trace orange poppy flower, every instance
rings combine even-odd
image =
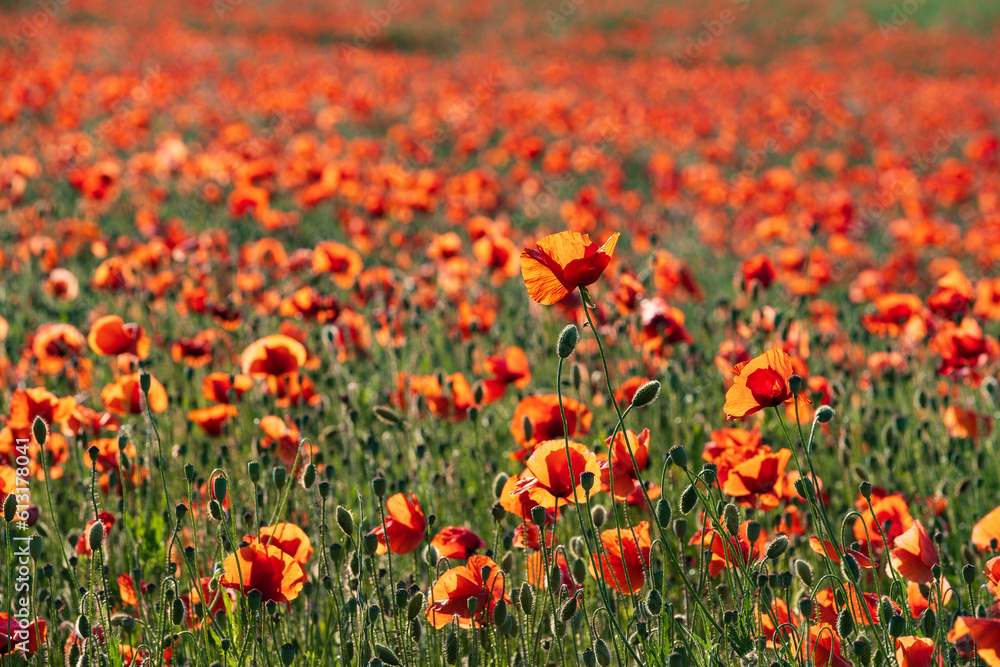
[[[529,296],[535,301],[544,305],[553,305],[578,287],[589,285],[597,281],[610,263],[619,234],[614,232],[601,247],[590,241],[588,235],[570,231],[565,231],[539,239],[536,248],[525,248],[521,255],[521,271]]]
[[[678,343],[693,344],[693,339],[685,327],[685,316],[681,310],[668,304],[662,297],[657,296],[650,299],[644,299],[639,303],[641,328],[639,339],[645,352],[662,356],[668,346]]]
[[[413,551],[418,547],[425,537],[426,521],[423,511],[414,493],[410,491],[408,499],[404,493],[398,493],[390,497],[386,502],[385,526],[379,525],[369,533],[376,535],[378,539],[377,554],[384,554],[391,550],[393,554],[404,555]],[[385,542],[388,534],[388,548]]]
[[[329,274],[336,285],[342,289],[350,289],[363,268],[363,264],[361,256],[357,251],[345,245],[329,241],[322,241],[314,248],[312,256],[312,270],[318,274]]]
[[[120,428],[120,420],[114,415],[108,412],[100,412],[86,406],[76,405],[70,415],[64,420],[62,428],[64,435],[78,435],[85,432],[94,437],[98,437],[103,430],[117,432]]]
[[[173,343],[171,347],[171,356],[174,362],[183,363],[192,368],[199,368],[211,363],[213,357],[212,344],[215,336],[211,334],[212,330],[201,332],[192,338],[182,338]]]
[[[931,568],[940,562],[935,546],[928,533],[921,521],[915,520],[908,529],[896,538],[893,543],[894,548],[890,550],[890,557],[892,565],[905,579],[918,583],[929,584],[935,580]]]
[[[123,603],[127,606],[138,607],[138,595],[131,576],[128,574],[122,574],[116,579],[119,589],[119,594]],[[148,583],[144,581],[140,581],[139,590],[144,596],[148,591]]]
[[[202,382],[203,396],[208,400],[217,403],[230,403],[241,398],[242,394],[253,387],[253,380],[250,376],[241,374],[233,375],[221,372],[217,372],[207,375]]]
[[[976,299],[973,308],[973,314],[978,317],[995,321],[1000,320],[1000,277],[996,278],[983,278],[979,280],[976,286]]]
[[[188,412],[187,417],[201,428],[204,433],[210,436],[217,436],[221,435],[225,426],[230,420],[238,415],[238,411],[236,407],[228,404],[218,404]]]
[[[856,519],[854,527],[855,539],[862,544],[868,543],[878,549],[883,545],[880,530],[887,520],[890,524],[885,532],[886,539],[889,544],[893,544],[895,539],[912,527],[913,520],[908,510],[906,501],[900,495],[888,495],[876,501],[873,494],[872,499],[872,506],[874,513],[866,505],[861,517]]]
[[[970,317],[965,317],[959,325],[948,323],[930,339],[929,348],[941,355],[941,363],[938,369],[941,374],[963,373],[972,375],[973,379],[978,380],[975,370],[1000,357],[1000,343],[992,336],[984,335],[978,322]]]
[[[527,557],[525,564],[525,578],[531,584],[543,590],[548,588],[548,572],[545,567],[545,559],[540,551],[532,551]],[[555,556],[555,563],[559,569],[560,580],[559,586],[565,585],[571,595],[580,587],[573,577],[565,556],[559,551]]]
[[[913,636],[904,636],[896,639],[895,646],[896,659],[899,667],[931,667],[933,663],[934,643],[932,639]],[[943,663],[939,657],[939,665]]]
[[[529,494],[514,493],[522,483],[522,482],[530,476],[526,473],[524,477],[515,474],[510,476],[501,491],[499,502],[505,510],[516,516],[524,522],[532,522],[531,510],[540,504]],[[546,524],[555,522],[555,510],[546,508]]]
[[[963,272],[957,268],[950,271],[937,281],[937,290],[927,300],[928,307],[936,314],[949,320],[956,315],[965,312],[974,297],[974,290],[971,282]]]
[[[780,502],[781,486],[785,479],[785,471],[792,454],[791,450],[784,448],[777,452],[763,451],[730,469],[722,488],[723,492],[737,500],[739,504],[756,507],[765,511],[776,508]]]
[[[980,618],[965,616],[960,616],[955,619],[953,629],[947,634],[947,639],[951,642],[957,642],[968,636],[974,642],[979,657],[990,667],[1000,667],[1000,620],[989,618]]]
[[[751,544],[748,537],[747,530],[750,521],[746,520],[741,524],[737,537],[732,537],[725,533],[711,528],[695,533],[690,539],[688,544],[700,548],[706,548],[709,559],[708,567],[709,575],[713,578],[717,577],[724,569],[748,564],[759,556],[766,547],[768,536],[762,529],[756,543]]]
[[[620,593],[633,593],[639,591],[645,583],[645,570],[648,565],[651,543],[648,521],[643,521],[634,526],[634,532],[628,528],[614,528],[603,531],[600,535],[604,553],[594,555],[589,567],[590,575],[596,579],[602,578],[611,588]]]
[[[283,375],[269,375],[266,380],[267,393],[276,397],[276,406],[281,407],[286,407],[300,403],[308,405],[318,405],[321,399],[315,391],[315,387],[311,378],[298,372],[294,372]]]
[[[19,651],[19,647],[27,646],[27,655],[34,655],[45,641],[47,634],[47,628],[46,621],[39,619],[31,623],[24,623],[13,615],[5,612],[0,612],[0,656],[25,655]]]
[[[68,324],[58,323],[47,323],[40,326],[32,338],[31,348],[36,360],[36,366],[39,372],[47,375],[51,375],[61,372],[68,362],[76,359],[83,354],[86,340],[76,328]]]
[[[781,349],[772,349],[748,362],[741,363],[733,367],[734,378],[732,387],[727,392],[724,410],[728,420],[747,416],[768,407],[775,407],[783,403],[796,400],[788,386],[788,378],[795,373],[792,358]],[[811,402],[800,394],[799,398],[800,404]]]
[[[315,445],[310,445],[301,439],[299,431],[294,423],[290,425],[277,416],[265,416],[259,420],[258,425],[264,432],[266,436],[261,439],[261,447],[267,449],[276,448],[276,455],[284,466],[291,467],[298,456],[300,469],[310,453],[315,453],[319,448]],[[302,448],[301,455],[298,451]]]
[[[494,355],[487,358],[483,363],[484,371],[492,377],[483,381],[484,393],[483,404],[489,404],[498,400],[505,394],[507,386],[511,384],[518,388],[525,388],[531,382],[531,373],[526,354],[520,347],[512,346],[506,349],[502,355]]]
[[[478,535],[470,529],[462,527],[446,527],[435,535],[431,543],[437,550],[439,557],[457,560],[463,560],[469,558],[475,551],[487,547],[486,542]]]
[[[971,535],[971,541],[977,548],[984,551],[993,548],[990,543],[994,540],[1000,541],[1000,505],[990,512],[974,525]]]
[[[273,526],[266,526],[259,529],[259,542],[276,546],[304,567],[311,559],[314,552],[310,539],[303,529],[294,523],[278,523]],[[250,544],[258,542],[257,536],[249,535],[243,539]]]
[[[570,441],[568,457],[564,440],[550,440],[541,443],[525,462],[527,469],[526,475],[521,477],[511,495],[528,495],[531,500],[548,509],[557,509],[562,505],[585,502],[586,492],[580,483],[580,477],[585,471],[593,473],[596,479],[600,478],[600,466],[595,455],[582,444]],[[572,472],[576,479],[571,479],[570,464],[572,462]]]
[[[755,284],[759,284],[764,290],[768,289],[776,277],[776,271],[773,262],[767,255],[759,254],[742,262],[741,268],[742,280],[746,290],[750,292]]]
[[[299,596],[305,582],[306,576],[300,564],[277,546],[256,543],[241,548],[229,556],[224,563],[224,573],[218,582],[223,586],[238,591],[242,588],[244,595],[253,590],[259,591],[264,602],[273,601],[277,603],[284,603],[290,609],[290,602]]]
[[[60,398],[42,387],[19,389],[14,392],[10,399],[9,416],[7,426],[14,431],[27,431],[32,425],[35,419],[40,417],[46,424],[50,425],[64,422],[70,417],[77,404],[73,397]]]
[[[878,297],[874,301],[876,313],[863,315],[861,319],[863,324],[868,331],[881,337],[897,338],[904,334],[908,340],[915,341],[921,340],[926,334],[927,326],[920,298],[912,294],[889,293]]]
[[[540,527],[534,523],[530,523],[530,511],[523,519],[522,523],[515,528],[512,543],[514,547],[522,549],[540,550],[542,541],[542,532]],[[551,549],[556,540],[556,536],[554,530],[547,527],[545,531],[545,547]],[[550,524],[549,517],[548,511],[546,525]],[[554,514],[552,518],[554,522]]]
[[[835,625],[827,623],[817,623],[809,626],[809,640],[800,642],[800,659],[807,665],[811,659],[815,667],[852,667],[851,663],[842,656],[841,649],[841,641],[835,630]]]
[[[244,374],[255,377],[279,376],[294,372],[306,363],[308,354],[305,347],[298,341],[288,336],[281,334],[274,334],[262,338],[252,343],[244,349],[241,355],[241,367]]]
[[[133,355],[141,359],[147,359],[150,348],[150,339],[146,337],[143,327],[133,323],[126,324],[121,317],[114,315],[108,315],[97,320],[93,325],[88,336],[88,343],[91,350],[96,354],[110,356],[125,354]]]
[[[564,437],[563,425],[557,394],[529,396],[519,402],[513,413],[511,428],[511,433],[517,443],[530,449],[540,442]],[[594,416],[583,404],[574,399],[563,397],[563,406],[569,438],[587,434]],[[524,423],[526,418],[531,424],[532,433],[530,439],[525,436]]]
[[[75,275],[67,269],[61,268],[56,268],[51,271],[46,279],[43,283],[43,289],[50,295],[63,301],[72,301],[76,299],[79,293],[79,282]]]
[[[832,561],[839,564],[841,560],[832,542],[828,540],[822,540],[813,534],[809,539],[810,548],[816,553],[821,555],[825,553]],[[863,568],[872,568],[873,566],[871,559],[860,552],[852,549],[843,549],[843,551],[852,555],[859,566]]]
[[[105,409],[119,415],[138,414],[142,412],[141,396],[140,373],[137,372],[119,377],[115,383],[107,385],[102,389],[101,396]],[[166,410],[168,402],[166,391],[162,384],[150,374],[150,386],[148,397],[150,410],[155,413],[161,413]]]
[[[423,395],[432,414],[436,417],[455,423],[463,421],[467,418],[468,409],[476,404],[471,387],[465,377],[461,372],[449,374],[445,379],[444,388],[436,375],[430,375],[411,378],[411,389]]]
[[[610,450],[610,462],[608,454],[597,454],[601,471],[601,483],[603,491],[611,491],[612,475],[614,487],[614,498],[619,501],[626,501],[638,488],[638,476],[646,467],[649,450],[649,429],[644,429],[638,436],[632,431],[627,429],[626,434],[616,433],[613,444],[610,437],[605,441]],[[634,465],[632,458],[636,459]]]
[[[459,627],[466,629],[481,626],[484,622],[492,621],[494,609],[501,599],[510,604],[510,599],[506,592],[505,581],[498,565],[490,558],[480,555],[472,555],[466,564],[449,569],[438,578],[432,589],[426,615],[430,624],[437,629],[441,629],[449,625],[456,616]],[[475,616],[469,611],[470,599],[477,600]],[[488,574],[484,580],[482,573],[485,567]]]

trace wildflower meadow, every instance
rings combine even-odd
[[[975,0],[664,1],[244,0],[0,0],[0,667],[810,667],[1000,667],[1000,64],[998,8]]]

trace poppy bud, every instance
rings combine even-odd
[[[178,503],[174,508],[175,512],[175,518],[178,523],[182,521],[187,514],[188,508],[186,504],[182,503]]]
[[[527,582],[523,582],[520,589],[519,598],[519,603],[524,614],[531,614],[534,600],[534,588]]]
[[[377,642],[375,645],[375,654],[377,658],[382,661],[382,663],[395,667],[400,665],[400,661],[394,652],[388,647]]]
[[[658,590],[652,588],[646,598],[646,605],[649,611],[654,616],[658,616],[662,608],[662,597]]]
[[[226,497],[228,486],[227,478],[223,475],[219,474],[213,479],[212,490],[213,497],[221,503]]]
[[[601,505],[595,505],[591,510],[591,518],[595,528],[600,529],[604,524],[607,518],[607,511],[605,507]]]
[[[493,487],[495,497],[500,498],[504,487],[509,479],[509,475],[504,472],[500,472],[495,476]]]
[[[725,507],[723,514],[727,530],[732,537],[738,535],[740,523],[740,515],[739,508],[733,503],[728,503]]]
[[[695,487],[693,485],[688,485],[682,493],[680,500],[679,508],[682,514],[689,514],[694,508],[698,499]]]
[[[789,390],[793,395],[797,395],[801,392],[804,382],[803,378],[797,374],[792,374],[787,380]]]
[[[275,486],[278,490],[282,490],[286,484],[287,478],[287,472],[284,467],[279,466],[272,469],[272,480]]]
[[[593,649],[588,647],[583,650],[581,655],[581,659],[584,667],[597,667],[597,662],[596,655]]]
[[[45,446],[49,432],[47,424],[40,416],[36,416],[32,424],[32,433],[35,440],[40,446]]]
[[[28,544],[29,554],[33,561],[37,562],[41,557],[43,545],[43,538],[38,534],[30,536]]]
[[[595,482],[595,476],[593,472],[589,471],[583,471],[580,476],[580,483],[584,490],[584,491],[589,493],[593,489]]]
[[[865,481],[860,484],[859,489],[861,495],[866,499],[870,499],[872,491],[872,486],[869,482]]]
[[[88,457],[90,458],[92,465],[95,465],[99,457],[100,451],[97,446],[91,445],[87,450]]]
[[[433,567],[437,565],[439,557],[437,548],[433,545],[428,545],[424,552],[425,560],[429,566]]]
[[[656,513],[656,518],[659,526],[664,527],[669,525],[671,520],[672,514],[671,506],[666,498],[662,497],[658,501],[655,509]]]
[[[91,636],[91,625],[89,619],[86,614],[81,614],[78,618],[75,626],[77,635],[84,639],[89,639]]]
[[[843,638],[847,638],[854,634],[855,630],[855,625],[852,612],[849,608],[846,607],[841,609],[837,617],[836,625],[838,634]]]
[[[501,559],[501,569],[507,572],[511,571],[513,567],[514,563],[514,557],[512,552],[506,551]]]
[[[317,472],[315,464],[310,463],[305,466],[301,478],[301,484],[303,488],[307,490],[311,488],[315,482]]]
[[[833,420],[835,416],[835,412],[832,407],[825,405],[821,405],[817,410],[815,416],[816,421],[822,424],[826,424]]]
[[[860,576],[860,571],[859,566],[854,556],[849,553],[845,553],[841,565],[842,573],[849,582],[853,583],[857,583]]]
[[[668,667],[684,667],[685,661],[684,656],[681,652],[677,651],[672,651],[667,658],[667,663]]]
[[[779,534],[773,538],[767,546],[765,552],[767,559],[777,559],[786,551],[788,544],[788,537],[784,534]]]
[[[860,664],[866,666],[870,664],[872,655],[871,654],[871,644],[866,635],[861,635],[853,642],[852,647],[855,655],[858,659]]]
[[[370,556],[375,555],[377,550],[379,541],[377,535],[373,533],[367,533],[363,539],[363,547],[366,554]]]
[[[491,514],[495,522],[499,522],[503,520],[506,514],[501,504],[498,502],[492,506],[491,510]]]
[[[211,516],[217,521],[222,521],[223,516],[222,512],[222,508],[219,502],[213,499],[209,503],[209,508]]]
[[[965,564],[962,571],[962,575],[964,580],[967,585],[972,585],[975,580],[976,576],[976,570],[974,566],[970,564]]]
[[[883,596],[880,601],[879,606],[879,619],[881,623],[886,624],[888,623],[890,618],[894,615],[894,611],[893,606],[889,598],[885,596]]]
[[[941,568],[939,563],[936,563],[931,566],[932,577],[936,580],[940,579],[941,575]],[[963,576],[964,578],[964,573]]]
[[[905,621],[901,615],[895,614],[889,619],[888,629],[890,636],[895,639],[901,636],[905,630]]]
[[[673,523],[673,529],[675,534],[682,542],[686,537],[688,529],[688,522],[684,517],[676,519]]]
[[[149,373],[145,372],[141,372],[139,380],[140,380],[140,388],[143,394],[148,397],[148,393],[150,389],[151,383],[151,377]]]
[[[495,606],[493,612],[493,621],[498,626],[502,626],[505,622],[508,616],[508,611],[506,603],[502,598]]]
[[[936,630],[936,615],[933,609],[929,608],[924,611],[921,621],[921,628],[925,637],[934,637]]]
[[[582,585],[586,578],[587,570],[585,562],[582,558],[576,558],[572,565],[572,574],[574,581],[578,584]]]
[[[669,450],[668,455],[672,462],[679,467],[686,468],[688,463],[688,456],[686,450],[683,445],[678,444],[674,446]]]
[[[571,381],[572,385],[576,391],[580,391],[583,384],[586,371],[585,367],[581,363],[577,363],[572,366],[571,375]]]
[[[407,618],[411,621],[417,617],[422,609],[424,601],[424,594],[418,590],[410,599],[407,605]]]
[[[190,463],[185,463],[183,470],[184,477],[187,482],[192,483],[195,479],[196,474],[194,466]],[[125,450],[125,443],[120,440],[119,447],[121,450]]]
[[[174,598],[171,604],[170,618],[173,625],[178,626],[182,624],[187,613],[187,610],[183,601],[181,598]]]
[[[798,603],[798,608],[801,615],[805,618],[811,618],[814,609],[814,605],[812,599],[807,597],[802,597]]]
[[[527,415],[525,415],[522,422],[522,428],[524,432],[524,437],[525,441],[531,441],[533,434],[533,424],[530,419]]]
[[[371,483],[373,492],[377,498],[382,499],[385,495],[387,486],[387,482],[385,478],[381,476],[378,476],[373,479]]]
[[[97,551],[102,547],[104,536],[104,526],[101,521],[97,521],[89,528],[88,539],[88,544],[92,553]]]
[[[469,597],[467,600],[467,608],[469,612],[474,617],[478,608],[479,602],[478,598],[474,597]]]
[[[560,332],[557,345],[557,350],[558,356],[562,359],[566,359],[573,354],[578,343],[579,339],[579,331],[575,324],[569,324]]]
[[[801,477],[795,481],[793,486],[800,498],[808,500],[813,496],[813,492],[814,486],[812,480],[808,477]]]
[[[259,461],[249,461],[247,465],[248,476],[253,484],[259,483],[261,476],[261,465]]]
[[[594,650],[598,664],[602,667],[608,667],[611,663],[612,656],[609,647],[603,639],[597,638],[595,641]]]
[[[447,663],[455,666],[458,661],[458,654],[459,644],[457,635],[453,632],[450,632],[446,639],[445,645],[446,651],[445,650]]]
[[[632,407],[637,408],[642,408],[656,401],[659,395],[661,387],[660,381],[652,380],[641,385],[636,391],[632,400]]]
[[[546,508],[540,505],[537,505],[531,509],[531,517],[533,522],[540,527],[545,525],[547,516]]]
[[[706,463],[703,468],[701,476],[707,485],[711,486],[715,484],[717,479],[717,466],[713,463]]]
[[[17,499],[14,493],[9,493],[6,497],[3,504],[3,518],[8,524],[14,522],[17,515]]]
[[[353,518],[349,510],[342,506],[338,506],[337,511],[336,518],[338,525],[345,534],[352,535],[354,530]]]
[[[377,605],[373,605],[367,608],[367,616],[369,624],[374,624],[378,619],[381,613],[381,608]]]
[[[410,623],[411,636],[414,642],[418,644],[420,643],[423,633],[423,625],[419,619],[413,619]]]
[[[330,489],[330,483],[325,480],[319,483],[318,487],[318,491],[322,499],[327,499],[329,495]]]
[[[577,596],[573,596],[566,601],[559,610],[559,619],[564,623],[568,623],[576,613],[578,604]]]
[[[286,643],[281,646],[279,655],[281,663],[286,666],[292,665],[294,661],[296,653],[296,647],[290,643]]]
[[[760,537],[761,529],[761,525],[756,521],[750,520],[747,525],[746,530],[747,539],[751,545],[756,543]]]

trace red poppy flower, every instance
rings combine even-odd
[[[139,414],[143,412],[141,396],[140,372],[130,374],[119,377],[115,383],[107,385],[102,389],[101,396],[105,409],[118,415]],[[162,384],[150,374],[150,388],[148,393],[149,409],[155,413],[161,413],[166,410],[168,402],[166,391]]]
[[[733,385],[727,392],[724,410],[728,420],[747,416],[768,407],[775,407],[783,403],[795,400],[787,382],[789,377],[796,372],[791,357],[781,349],[772,349],[748,362],[739,364],[733,368],[734,378]],[[809,403],[808,399],[799,394],[799,402]]]
[[[617,432],[613,444],[610,437],[605,441],[609,446],[610,454],[601,454],[597,455],[601,470],[601,483],[603,491],[611,491],[612,476],[614,487],[614,498],[619,501],[625,501],[637,490],[638,476],[646,467],[649,450],[649,429],[644,429],[638,436],[629,429],[624,434]]]
[[[21,655],[34,655],[45,641],[47,634],[47,626],[45,621],[41,619],[29,623],[25,623],[11,614],[0,612],[0,656],[7,656],[24,651]]]
[[[255,377],[279,376],[295,372],[307,362],[307,351],[301,343],[291,337],[281,334],[274,334],[257,340],[245,348],[241,355],[241,364],[243,373]]]
[[[472,555],[466,564],[448,570],[439,577],[432,589],[426,615],[431,625],[438,630],[450,625],[457,616],[459,627],[467,629],[481,626],[484,622],[492,621],[494,609],[501,599],[510,604],[510,599],[506,592],[504,577],[498,565],[490,558],[480,555]],[[471,598],[477,601],[475,614],[469,611]],[[487,578],[482,577],[484,568],[487,572]]]
[[[259,529],[259,542],[276,546],[304,567],[311,560],[314,551],[308,536],[302,528],[293,523],[278,523],[272,526],[266,526]],[[258,542],[257,536],[249,535],[243,539],[250,544]]]
[[[437,550],[439,557],[457,560],[463,560],[469,558],[475,551],[487,547],[486,543],[481,537],[471,530],[463,527],[446,527],[435,535],[431,543]]]
[[[221,372],[216,372],[208,375],[203,379],[202,384],[203,395],[207,400],[217,403],[230,403],[234,400],[239,400],[242,394],[253,387],[253,379],[249,376],[240,374],[234,375]]]
[[[590,285],[598,280],[610,262],[619,234],[614,232],[602,247],[590,241],[588,234],[567,231],[544,237],[537,242],[537,248],[526,248],[521,255],[521,270],[529,296],[535,301],[544,305],[552,305],[580,286]]]
[[[971,541],[977,548],[984,551],[993,548],[990,543],[994,540],[1000,541],[1000,505],[986,515],[974,525],[971,535]]]
[[[935,546],[921,521],[917,520],[912,523],[910,527],[893,541],[894,548],[890,550],[890,557],[893,567],[906,579],[917,583],[930,584],[935,579],[932,573],[932,567],[940,562]]]
[[[386,502],[385,526],[379,525],[370,532],[378,537],[377,554],[384,554],[391,550],[392,554],[403,555],[411,552],[417,548],[425,537],[426,521],[423,511],[414,493],[410,492],[408,497],[402,493],[398,493],[390,497]],[[385,542],[388,534],[388,548]]]
[[[241,548],[227,558],[224,564],[224,573],[218,582],[223,586],[238,591],[242,588],[245,595],[254,590],[260,591],[264,602],[273,601],[277,603],[284,603],[290,609],[290,602],[299,596],[307,577],[296,560],[276,546],[257,543]]]
[[[500,399],[505,394],[507,386],[511,384],[518,388],[525,388],[531,382],[531,374],[527,358],[524,352],[520,347],[513,346],[506,349],[502,355],[494,355],[487,358],[483,363],[484,371],[492,377],[483,381],[484,393],[483,403],[488,404]]]
[[[558,396],[553,394],[529,396],[519,402],[514,411],[510,430],[516,442],[529,449],[540,442],[564,437],[562,417],[559,408]],[[575,399],[563,397],[563,406],[569,438],[586,434],[593,420],[593,415],[584,405]],[[524,426],[525,418],[531,425],[531,438],[526,437]]]
[[[132,323],[126,324],[121,317],[114,315],[108,315],[97,320],[93,325],[88,336],[88,343],[91,350],[96,354],[110,356],[125,354],[133,355],[141,359],[147,358],[150,350],[150,339],[145,336],[145,331],[140,325]]]
[[[600,478],[600,467],[595,455],[582,444],[570,441],[568,457],[564,440],[549,440],[540,444],[525,462],[527,469],[525,476],[521,477],[511,495],[527,495],[531,500],[548,509],[554,510],[563,505],[585,502],[586,492],[580,483],[580,476],[586,471]],[[572,472],[575,478],[571,478],[570,463],[572,463]]]
[[[648,522],[643,521],[634,526],[634,537],[632,529],[625,527],[605,530],[601,534],[603,553],[594,555],[589,567],[590,575],[596,579],[601,578],[618,593],[633,593],[639,591],[645,583],[645,570],[648,565],[651,543]]]

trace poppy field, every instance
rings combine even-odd
[[[544,2],[190,0],[164,5],[87,0],[4,0],[0,10],[0,508],[0,666],[685,667],[1000,667],[1000,81],[995,8],[975,0],[882,2],[563,0]]]

